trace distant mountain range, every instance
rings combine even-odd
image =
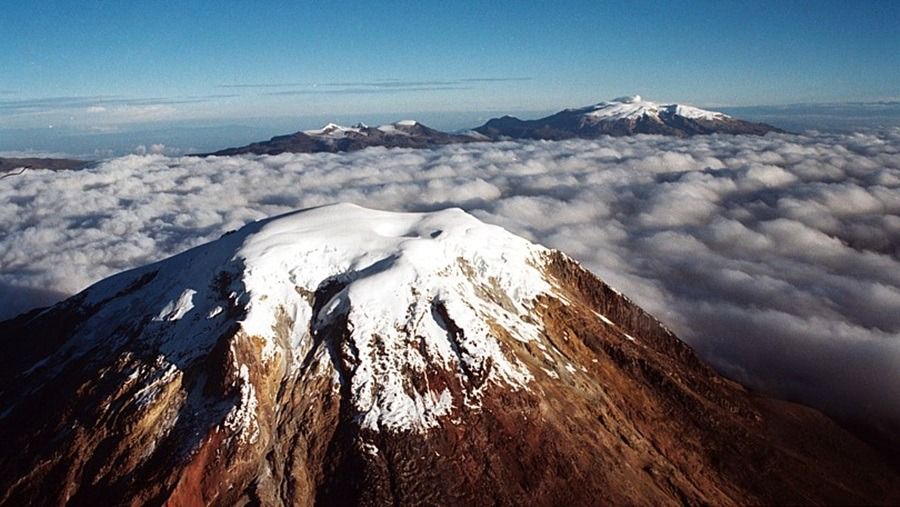
[[[443,145],[473,142],[486,142],[513,139],[533,139],[556,140],[577,138],[592,139],[604,136],[626,136],[640,134],[651,134],[681,137],[712,134],[757,135],[784,131],[766,124],[743,121],[722,113],[679,104],[660,104],[644,100],[636,95],[575,109],[567,109],[546,117],[534,120],[523,120],[510,116],[491,119],[482,126],[460,133],[447,133],[432,129],[418,122],[409,120],[373,127],[360,124],[348,128],[330,123],[320,129],[303,131],[287,135],[274,137],[269,140],[201,155],[226,156],[244,154],[261,154],[333,152],[354,151],[375,146],[394,148],[431,148]]]

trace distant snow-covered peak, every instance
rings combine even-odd
[[[344,126],[334,123],[328,123],[319,129],[316,129],[303,131],[303,133],[310,136],[331,137],[344,137],[347,133],[352,132],[359,133],[363,131],[367,128],[364,124],[360,123],[351,127]]]
[[[344,132],[348,128],[335,123],[328,123],[317,129],[305,130],[304,133],[308,135],[322,135],[337,132]]]
[[[603,102],[591,107],[587,108],[589,110],[584,115],[587,120],[595,122],[600,121],[614,121],[624,119],[632,119],[647,115],[648,116],[658,116],[659,108],[659,104],[649,101],[645,101],[638,95],[621,97],[608,102]]]
[[[607,102],[603,102],[583,109],[586,123],[591,123],[632,119],[638,119],[645,116],[652,119],[660,120],[660,116],[669,118],[677,116],[690,119],[717,120],[726,119],[730,117],[722,113],[679,104],[662,104],[646,100],[639,95],[632,95],[617,98]]]

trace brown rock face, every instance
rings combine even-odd
[[[249,333],[242,323],[254,309],[241,297],[241,265],[207,246],[155,265],[119,275],[49,310],[0,323],[0,443],[0,505],[348,505],[528,505],[854,503],[900,503],[900,477],[873,450],[812,409],[755,395],[716,374],[660,323],[561,253],[543,250],[534,266],[550,288],[528,302],[529,314],[516,313],[516,296],[469,258],[455,259],[446,267],[472,284],[472,308],[496,308],[479,332],[451,296],[427,297],[427,283],[411,289],[423,299],[396,330],[403,337],[405,362],[382,362],[398,353],[387,336],[359,335],[366,325],[354,310],[353,283],[365,277],[368,267],[350,276],[326,278],[315,287],[294,286],[308,314],[280,306],[269,338]],[[207,260],[219,270],[208,288],[216,316],[190,321],[171,308],[158,315],[144,305],[170,283],[169,270],[202,270],[196,259]],[[418,403],[402,409],[387,390],[389,365],[402,373],[403,391]],[[475,363],[477,332],[493,338],[500,354]],[[522,384],[499,381],[504,357],[522,374]],[[437,329],[444,347],[460,360],[440,361],[430,338]],[[211,244],[238,245],[261,227],[254,226]],[[504,315],[541,331],[529,340]],[[370,391],[387,398],[370,406],[363,402]],[[418,424],[392,424],[401,415]],[[392,232],[409,239],[406,229]],[[383,286],[386,295],[398,287]]]

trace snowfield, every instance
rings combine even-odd
[[[870,133],[699,137],[687,139],[642,136],[585,141],[456,144],[435,150],[390,150],[375,148],[353,153],[199,158],[154,155],[121,157],[78,172],[33,171],[0,180],[0,319],[62,299],[113,273],[163,258],[216,238],[251,221],[307,207],[346,201],[383,210],[428,211],[458,206],[480,218],[545,245],[565,251],[669,325],[721,371],[749,385],[820,406],[836,413],[900,421],[900,129]],[[159,318],[174,318],[189,309],[191,295],[186,295]]]
[[[588,123],[634,119],[638,119],[643,116],[653,117],[657,118],[661,115],[676,115],[691,119],[698,119],[710,121],[729,119],[728,115],[718,112],[706,110],[690,106],[677,104],[662,104],[645,100],[639,95],[620,97],[608,102],[602,102],[593,106],[574,110],[584,112],[585,120]]]

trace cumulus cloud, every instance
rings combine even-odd
[[[900,411],[900,129],[865,133],[676,139],[648,136],[590,141],[502,143],[449,146],[436,150],[370,150],[349,154],[296,154],[235,158],[171,158],[162,147],[109,161],[79,172],[32,171],[0,182],[0,295],[3,317],[62,298],[112,273],[171,255],[257,219],[295,209],[342,201],[391,210],[429,210],[457,205],[488,221],[570,254],[664,321],[719,370],[752,387],[815,405],[836,414],[898,424]]]

